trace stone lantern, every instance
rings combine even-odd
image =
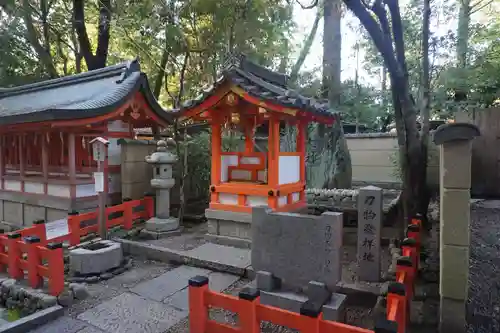
[[[177,157],[173,154],[167,151],[167,144],[164,140],[160,140],[157,144],[156,152],[145,157],[146,162],[153,165],[153,179],[151,179],[151,187],[156,190],[156,215],[146,222],[145,230],[143,230],[143,235],[155,238],[159,238],[163,236],[171,235],[180,232],[179,219],[175,217],[170,216],[170,191],[175,183],[172,170],[173,166],[177,161]]]

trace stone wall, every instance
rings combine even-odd
[[[152,174],[153,170],[152,166],[145,162],[145,157],[156,150],[156,141],[142,140],[121,139],[117,142],[121,147],[121,164],[122,198],[126,198],[139,199],[143,197],[145,192],[150,192],[151,190],[150,182],[152,178]]]
[[[397,175],[397,171],[394,162],[397,157],[397,139],[395,134],[389,133],[363,133],[361,134],[347,134],[346,137],[348,147],[351,155],[353,184],[362,185],[372,185],[379,186],[383,188],[400,188],[402,182]],[[439,157],[437,147],[430,141],[429,146],[430,158],[428,168],[428,184],[436,189],[439,184]]]

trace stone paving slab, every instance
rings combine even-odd
[[[208,275],[209,279],[209,289],[217,292],[221,292],[228,288],[239,280],[241,277],[224,273],[217,272],[213,272]],[[166,298],[163,302],[177,309],[188,311],[189,307],[188,296],[188,288],[185,288]]]
[[[91,326],[86,323],[82,321],[68,317],[61,317],[56,320],[45,325],[41,326],[34,330],[29,331],[29,333],[106,333],[96,328]]]
[[[244,275],[246,268],[251,265],[251,253],[249,249],[244,249],[226,246],[211,243],[207,243],[188,251],[185,252],[185,256],[189,258],[194,265],[198,261],[202,261],[209,269],[211,268],[215,270],[224,271],[239,275]]]
[[[109,333],[159,333],[164,332],[176,324],[182,319],[187,316],[187,312],[178,310],[164,304],[149,300],[134,294],[124,293],[87,311],[78,316],[79,319],[92,324],[97,327]]]
[[[131,289],[131,292],[152,300],[160,302],[179,291],[187,287],[189,279],[197,275],[210,275],[210,270],[187,266],[180,266],[157,277],[151,280],[143,282]]]

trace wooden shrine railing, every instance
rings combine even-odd
[[[23,236],[35,236],[39,238],[42,245],[52,242],[59,242],[68,241],[71,246],[80,244],[80,238],[92,233],[98,233],[98,227],[97,221],[98,217],[98,210],[81,214],[77,212],[71,212],[68,216],[68,233],[55,238],[47,239],[45,220],[34,221],[32,226],[15,232]],[[122,204],[117,205],[106,208],[105,216],[107,217],[106,223],[107,229],[120,225],[127,230],[132,229],[134,221],[141,219],[145,220],[154,216],[154,198],[151,196],[146,196],[142,199],[134,200],[124,199]],[[139,211],[134,211],[134,209],[142,206],[144,208]],[[89,221],[94,223],[87,225]]]
[[[24,271],[27,271],[27,279],[31,287],[38,288],[42,285],[43,277],[48,280],[49,291],[51,295],[57,296],[64,290],[64,264],[62,243],[51,243],[44,246],[40,244],[40,239],[35,236],[28,236],[22,238],[20,233],[13,233],[6,235],[0,235],[0,266],[3,271],[6,267],[11,278],[18,280],[24,278]]]
[[[215,292],[208,289],[209,279],[204,276],[197,276],[189,279],[189,321],[190,333],[260,333],[260,321],[266,321],[300,331],[302,333],[403,333],[407,332],[410,305],[414,290],[414,283],[419,261],[421,219],[413,219],[408,229],[407,236],[402,243],[402,257],[398,260],[396,279],[388,288],[386,316],[377,321],[373,330],[370,330],[322,319],[321,307],[308,302],[303,303],[300,314],[261,304],[258,289],[246,288],[240,292],[238,297]],[[209,307],[221,308],[236,313],[239,319],[237,327],[209,319],[208,312]]]
[[[49,293],[57,297],[64,289],[64,258],[62,242],[68,241],[71,246],[78,245],[82,236],[98,231],[98,224],[84,225],[88,221],[97,220],[98,211],[83,214],[73,213],[68,216],[68,233],[52,239],[47,239],[45,221],[41,220],[34,222],[33,226],[7,234],[0,234],[0,269],[7,270],[10,277],[17,280],[26,278],[32,288],[40,288],[45,277],[48,281]],[[124,200],[122,204],[106,208],[106,224],[108,229],[120,225],[125,229],[132,229],[134,221],[141,219],[147,219],[154,216],[154,200],[152,196],[147,196],[139,200]],[[139,211],[135,211],[140,205],[143,209]]]

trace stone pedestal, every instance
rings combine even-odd
[[[82,275],[99,274],[120,266],[123,260],[123,254],[120,242],[119,243],[107,240],[103,240],[98,242],[89,244],[89,245],[70,250],[69,254],[70,270],[75,274]]]
[[[470,227],[470,197],[471,175],[471,140],[475,137],[480,135],[479,130],[473,124],[456,123],[439,126],[434,135],[434,143],[440,147],[440,245],[440,332],[452,332],[457,333],[466,332],[466,309],[465,305],[468,294]]]
[[[146,162],[153,165],[153,178],[151,181],[152,188],[156,189],[156,211],[155,216],[146,222],[145,229],[141,232],[141,236],[157,239],[163,237],[179,234],[181,231],[178,218],[170,216],[170,190],[175,184],[172,174],[172,167],[177,161],[177,157],[167,151],[167,145],[165,141],[161,140],[157,144],[157,151],[151,155],[146,156]]]

